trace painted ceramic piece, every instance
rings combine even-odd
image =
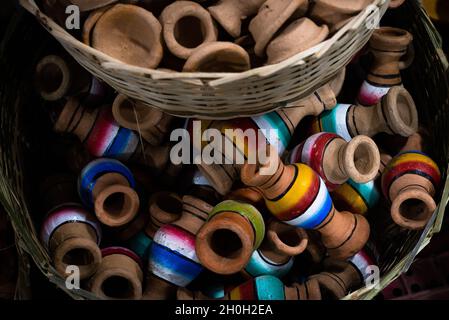
[[[102,223],[112,227],[117,227],[125,225],[135,218],[138,212],[140,203],[138,194],[135,190],[136,184],[133,176],[130,170],[118,160],[102,158],[90,162],[81,172],[78,183],[80,196],[84,204],[89,207],[94,208],[96,216]]]
[[[253,252],[259,248],[265,235],[265,226],[263,218],[258,210],[251,205],[231,200],[226,200],[217,205],[210,213],[207,222],[203,225],[196,238],[196,253],[203,266],[212,271],[219,274],[232,274],[241,271],[249,261]]]
[[[318,173],[325,182],[329,191],[333,191],[348,180],[349,178],[359,183],[366,183],[373,180],[376,176],[378,172],[380,164],[380,155],[376,143],[368,137],[364,136],[357,136],[348,142],[336,134],[332,133],[318,133],[313,135],[292,150],[289,157],[289,163],[303,163],[308,165]]]
[[[102,262],[94,276],[89,281],[89,285],[90,291],[99,297],[104,299],[121,300],[125,299],[130,300],[137,300],[141,298],[142,294],[142,284],[143,278],[142,263],[139,257],[132,251],[123,247],[109,247],[102,250]]]
[[[258,165],[246,164],[241,168],[241,181],[247,185],[259,188],[264,195],[267,208],[278,219],[296,227],[307,229],[315,229],[321,233],[323,243],[331,256],[340,259],[345,259],[357,253],[365,244],[368,239],[370,231],[369,225],[364,217],[347,212],[339,212],[334,207],[328,191],[323,180],[309,166],[302,164],[284,165],[273,151],[265,165]],[[269,170],[275,168],[274,174],[267,174],[261,170]]]
[[[391,215],[395,223],[405,228],[414,230],[424,228],[431,217],[436,208],[434,197],[441,181],[441,173],[436,163],[426,155],[418,151],[408,151],[401,153],[391,160],[385,169],[382,176],[382,191],[385,197],[391,201]]]
[[[379,133],[384,132],[390,134],[396,134],[407,137],[418,131],[418,113],[413,99],[406,89],[397,86],[391,88],[388,92],[377,105],[371,107],[343,104],[338,104],[333,110],[324,112],[320,117],[315,119],[312,125],[312,132],[330,132],[338,134],[347,141],[358,135],[365,135],[371,137]]]
[[[369,42],[369,50],[373,53],[374,59],[366,79],[361,88],[357,99],[360,104],[367,106],[375,105],[381,100],[383,96],[387,94],[391,87],[402,85],[401,71],[409,66],[413,60],[413,55],[409,53],[406,57],[414,36],[405,30],[391,27],[382,27],[375,30]],[[401,60],[405,56],[405,61]]]
[[[168,162],[169,150],[169,146],[163,146],[155,147],[143,142],[143,145],[139,145],[139,138],[133,131],[126,128],[120,127],[114,119],[110,107],[104,106],[98,109],[88,109],[79,101],[75,99],[69,99],[60,112],[55,123],[54,128],[56,132],[75,134],[85,146],[89,153],[96,157],[104,157],[118,159],[118,160],[135,162],[143,164],[159,171],[163,170]]]

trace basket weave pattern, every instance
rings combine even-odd
[[[278,64],[261,67],[241,73],[172,73],[164,71],[146,69],[127,65],[102,53],[84,44],[73,37],[50,18],[40,11],[34,0],[20,0],[20,4],[37,17],[39,21],[64,47],[78,62],[93,74],[107,83],[119,92],[176,116],[220,119],[261,114],[289,105],[309,95],[336,75],[368,41],[377,23],[385,12],[389,4],[389,0],[376,0],[331,38],[312,48]]]

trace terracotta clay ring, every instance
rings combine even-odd
[[[72,81],[70,69],[66,62],[61,57],[54,55],[49,55],[40,60],[36,67],[35,80],[39,93],[44,100],[51,101],[55,101],[64,97],[70,86]]]
[[[159,192],[152,195],[149,201],[149,211],[152,218],[158,223],[162,225],[174,222],[181,217],[183,209],[183,203],[182,198],[178,195],[174,193],[166,192]]]
[[[293,22],[275,38],[270,43],[267,47],[266,51],[268,58],[267,64],[275,64],[288,59],[317,45],[326,39],[329,34],[329,29],[327,25],[318,26],[310,18],[302,18]]]
[[[133,130],[144,129],[148,129],[152,127],[161,120],[162,116],[162,111],[158,116],[150,111],[152,111],[151,107],[146,106],[138,102],[135,102],[123,94],[119,94],[116,98],[113,103],[112,108],[113,115],[116,121],[122,126],[129,129]]]
[[[193,52],[186,62],[183,68],[183,72],[241,72],[249,70],[251,67],[249,54],[241,47],[236,44],[229,42],[210,42],[202,45],[193,51]]]
[[[386,101],[386,106],[384,109],[386,119],[393,132],[402,136],[407,137],[418,131],[418,115],[415,103],[412,97],[408,91],[402,87],[396,86],[391,88],[388,94],[384,98]]]
[[[117,247],[110,247],[102,250],[103,257],[102,262],[94,276],[91,279],[89,285],[91,292],[104,299],[128,299],[137,300],[142,298],[142,283],[143,279],[142,264],[139,257],[133,252],[125,248]]]
[[[414,189],[408,191],[400,192],[397,197],[393,200],[391,208],[391,217],[396,224],[405,228],[413,230],[419,230],[424,228],[436,209],[436,203],[430,194],[418,189]]]
[[[159,19],[163,27],[163,35],[166,45],[172,54],[182,59],[187,59],[193,53],[194,49],[204,43],[209,42],[216,41],[218,36],[218,32],[215,26],[212,18],[209,12],[200,5],[191,1],[177,1],[166,7],[162,13]]]
[[[281,252],[289,256],[296,256],[300,254],[306,250],[308,243],[308,237],[307,233],[304,229],[298,228],[294,228],[279,221],[272,219],[267,228],[267,232],[266,236],[279,252]]]
[[[122,185],[112,185],[102,190],[100,194],[95,199],[95,204],[94,202],[96,216],[101,222],[111,227],[115,227],[125,225],[133,219],[137,213],[139,208],[139,196],[132,188]]]
[[[267,45],[276,33],[292,15],[299,13],[298,16],[300,16],[306,12],[308,7],[308,0],[268,0],[260,8],[257,16],[250,22],[249,29],[256,42],[255,49],[256,55],[263,56]]]
[[[89,239],[77,238],[73,238],[65,241],[55,248],[53,256],[53,262],[59,274],[63,275],[67,275],[66,271],[69,265],[76,265],[79,269],[80,275],[80,279],[86,279],[94,274],[101,262],[101,252],[97,244]]]
[[[366,183],[375,179],[380,166],[380,154],[377,146],[373,140],[366,136],[355,136],[345,147],[344,158],[343,162],[344,162],[345,171],[352,180],[357,183]]]
[[[161,41],[161,34],[162,28],[158,20],[154,17],[152,13],[138,6],[118,4],[103,13],[96,23],[93,31],[91,40],[93,48],[97,49],[114,58],[128,64],[140,67],[149,68],[156,68],[159,64],[163,55],[163,49]]]
[[[249,234],[248,229],[244,227],[248,221],[242,216],[230,213],[223,213],[214,217],[203,226],[197,235],[196,248],[196,252],[203,266],[213,271],[222,274],[233,274],[242,270],[248,262],[254,250],[254,237]]]

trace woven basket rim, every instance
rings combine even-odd
[[[254,77],[266,77],[283,69],[297,65],[304,64],[306,59],[313,57],[318,58],[325,54],[335,43],[349,31],[357,29],[373,11],[377,10],[390,0],[373,0],[365,9],[355,16],[342,28],[330,38],[307,50],[299,53],[283,61],[276,64],[262,66],[238,73],[180,72],[179,71],[171,72],[160,70],[140,67],[127,64],[83,43],[70,34],[48,16],[41,11],[34,0],[18,0],[22,7],[38,18],[41,24],[48,23],[45,27],[54,35],[68,42],[75,47],[79,49],[100,57],[107,61],[100,64],[105,68],[111,68],[126,71],[133,71],[156,80],[168,79],[191,80],[208,80],[208,86],[215,87],[243,79]]]

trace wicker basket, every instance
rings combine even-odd
[[[33,83],[29,79],[39,58],[54,49],[52,41],[44,31],[37,28],[33,18],[26,14],[11,17],[6,36],[0,45],[0,93],[0,201],[10,216],[17,234],[18,244],[29,254],[45,276],[72,297],[78,299],[95,299],[92,294],[83,290],[67,290],[62,279],[52,266],[48,255],[38,239],[36,232],[44,216],[38,209],[39,200],[35,192],[38,181],[36,175],[40,172],[44,172],[49,160],[48,144],[42,144],[51,134],[51,125],[44,111],[45,106],[34,92]],[[420,232],[403,231],[399,229],[389,231],[390,235],[395,234],[395,240],[387,245],[378,243],[382,249],[380,265],[382,273],[380,287],[373,289],[364,288],[352,293],[345,299],[371,299],[409,267],[419,251],[427,245],[432,235],[440,230],[444,213],[449,197],[449,181],[447,177],[447,167],[449,156],[449,140],[446,135],[449,130],[449,80],[445,74],[448,68],[448,63],[441,49],[441,40],[425,12],[416,0],[409,0],[402,8],[386,14],[392,18],[387,22],[406,29],[414,33],[416,57],[415,62],[404,74],[404,83],[413,95],[419,110],[421,122],[431,130],[432,136],[433,158],[442,170],[444,185],[437,197],[439,204],[435,214],[425,230]],[[31,50],[23,50],[24,44]]]
[[[34,0],[20,0],[21,5],[36,16],[41,24],[55,37],[76,60],[92,73],[106,82],[119,92],[171,114],[183,117],[213,118],[214,119],[256,115],[284,107],[310,94],[337,74],[367,42],[379,20],[385,12],[389,4],[389,0],[376,0],[338,32],[328,40],[279,64],[266,66],[241,73],[176,73],[140,68],[124,64],[84,44],[73,37],[51,19],[39,10]]]

